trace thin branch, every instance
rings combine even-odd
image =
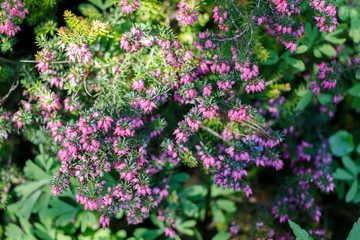
[[[265,85],[266,86],[270,85],[279,80],[283,78],[285,74],[286,73],[282,73],[281,75],[271,80],[266,82]]]
[[[53,64],[57,64],[70,63],[70,61],[68,60],[66,61],[57,61],[47,62]],[[37,61],[33,60],[20,60],[20,62],[27,63],[38,63]]]
[[[0,61],[6,62],[14,64],[19,64],[16,62],[11,60],[1,57],[0,56]]]
[[[200,125],[200,129],[201,128],[207,131],[215,136],[219,138],[225,142],[228,143],[228,140],[227,140],[218,133],[213,130],[210,128],[206,126],[202,125]]]

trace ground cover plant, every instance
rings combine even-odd
[[[164,1],[134,0],[92,0],[75,2],[62,0],[3,0],[0,4],[0,156],[1,174],[0,193],[1,219],[0,236],[6,239],[301,239],[356,239],[359,231],[360,201],[359,179],[360,167],[360,71],[360,1],[332,0],[225,0],[221,1],[199,0]]]

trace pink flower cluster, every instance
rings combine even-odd
[[[317,12],[317,16],[314,16],[314,18],[317,22],[316,25],[319,29],[319,31],[325,31],[330,32],[334,31],[336,27],[339,23],[338,23],[336,15],[337,11],[336,10],[336,6],[334,5],[329,4],[327,1],[323,0],[310,0],[310,2],[309,6],[313,7]]]
[[[24,8],[22,1],[18,0],[13,1],[9,0],[5,0],[0,3],[0,34],[4,34],[8,36],[9,37],[13,37],[17,32],[21,30],[19,26],[16,25],[25,17],[25,14],[29,14],[28,10]]]
[[[335,87],[337,82],[334,72],[334,68],[328,66],[327,63],[323,62],[322,63],[316,66],[320,71],[318,74],[317,78],[323,81],[322,82],[320,85],[326,88],[330,89]]]
[[[138,1],[134,0],[121,0],[118,5],[122,7],[122,12],[123,12],[127,14],[132,14],[133,12],[134,10],[135,12],[138,7],[139,9],[140,3]]]
[[[230,31],[229,30],[229,26],[226,25],[227,16],[227,12],[223,11],[223,8],[221,7],[216,6],[213,10],[214,14],[213,17],[215,22],[218,22],[218,25],[220,29],[225,31],[226,32]]]
[[[92,58],[92,54],[88,47],[89,46],[72,43],[69,43],[67,47],[65,51],[66,51],[65,55],[68,56],[69,60],[70,61],[74,63],[78,62],[80,64],[87,64]]]
[[[193,25],[195,21],[197,21],[199,13],[194,10],[185,0],[183,0],[178,4],[179,10],[179,11],[176,17],[178,21],[182,24],[186,26],[189,25]]]

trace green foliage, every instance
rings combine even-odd
[[[353,136],[349,133],[346,131],[338,131],[329,138],[330,148],[333,154],[336,156],[340,157],[346,155],[350,153],[354,150]]]
[[[314,239],[310,237],[306,230],[303,229],[298,225],[292,221],[290,220],[288,220],[288,222],[296,238],[296,240],[312,240]]]

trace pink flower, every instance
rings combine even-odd
[[[142,80],[140,79],[136,81],[134,81],[132,86],[133,90],[137,90],[141,91],[141,90],[145,89],[144,86],[144,84]]]

